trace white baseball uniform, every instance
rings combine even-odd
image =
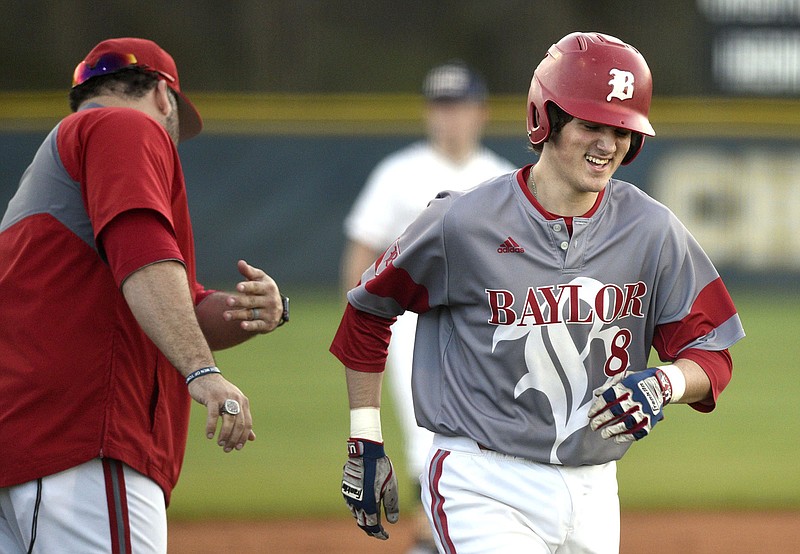
[[[422,211],[438,192],[445,190],[466,190],[492,177],[513,171],[515,167],[508,161],[486,148],[481,148],[465,162],[456,164],[435,151],[427,141],[418,141],[388,156],[373,169],[345,221],[345,233],[348,239],[367,245],[380,252],[386,249]],[[399,317],[392,327],[392,339],[389,350],[390,388],[397,406],[397,415],[401,423],[406,443],[406,455],[410,474],[416,476],[422,472],[431,442],[431,432],[419,426],[415,418],[411,396],[411,373],[416,314],[409,312]]]

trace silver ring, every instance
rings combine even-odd
[[[226,399],[224,403],[220,408],[220,415],[230,415],[237,416],[240,412],[240,406],[239,402],[233,399]]]
[[[252,316],[251,320],[255,320],[259,319],[259,317],[260,313],[258,308],[252,308]]]

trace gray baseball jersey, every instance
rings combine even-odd
[[[467,192],[441,192],[375,264],[364,273],[360,285],[348,293],[349,303],[358,310],[389,319],[407,310],[419,312],[412,381],[416,414],[419,424],[439,434],[469,437],[490,449],[538,461],[571,465],[599,464],[620,458],[630,445],[606,441],[588,428],[587,412],[595,390],[620,372],[646,369],[651,345],[663,360],[674,360],[684,349],[725,350],[745,335],[736,310],[714,266],[687,230],[668,209],[629,183],[611,179],[590,217],[573,217],[571,236],[563,219],[549,219],[535,207],[523,177],[524,169],[491,180]],[[716,395],[727,382],[729,376],[711,376]]]

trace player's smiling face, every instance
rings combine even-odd
[[[546,163],[553,164],[551,168],[564,184],[574,193],[599,192],[606,184],[620,165],[630,147],[631,141],[631,131],[574,118],[572,118],[551,141],[551,148],[547,148]]]

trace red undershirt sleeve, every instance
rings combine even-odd
[[[348,303],[329,351],[342,362],[346,367],[357,371],[377,373],[384,371],[391,334],[391,326],[397,318],[387,319],[358,310]]]
[[[202,284],[195,282],[194,287],[194,293],[195,305],[199,304],[209,296],[218,290],[212,289],[206,289]]]
[[[691,360],[699,364],[709,378],[712,389],[712,397],[707,400],[690,404],[691,407],[700,412],[711,412],[716,406],[716,402],[723,389],[725,388],[731,379],[733,366],[732,359],[728,350],[716,351],[708,351],[695,348],[691,348],[680,353],[679,357]]]
[[[175,260],[185,265],[185,261],[178,245],[171,227],[165,218],[156,211],[147,209],[124,211],[115,217],[103,228],[98,236],[98,246],[105,255],[115,281],[120,288],[126,278],[138,269],[157,262],[168,260]]]

